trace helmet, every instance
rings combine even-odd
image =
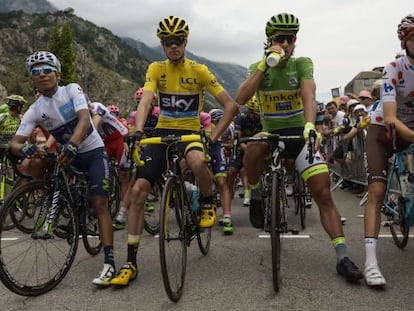
[[[398,33],[398,37],[400,40],[404,40],[408,38],[410,34],[414,31],[414,15],[412,14],[409,15],[403,18],[398,26],[397,33]]]
[[[9,108],[8,104],[4,104],[0,105],[0,114],[8,112]]]
[[[188,37],[189,33],[189,27],[187,23],[182,18],[174,16],[170,16],[162,19],[159,23],[157,30],[157,37],[161,39],[165,38],[166,37],[177,36],[181,36]]]
[[[138,89],[135,93],[135,98],[136,100],[140,100],[142,96],[144,90],[142,87]],[[158,99],[156,93],[154,93],[153,98],[153,102],[156,102]]]
[[[30,72],[33,66],[39,64],[47,64],[57,69],[58,72],[61,72],[61,66],[60,62],[56,56],[54,54],[47,51],[36,51],[26,59],[26,67],[29,72]]]
[[[11,95],[7,97],[6,96],[7,101],[7,105],[10,107],[15,107],[22,106],[28,102],[22,96],[18,95]]]
[[[129,115],[129,121],[130,125],[135,126],[136,118],[136,111],[132,111]]]
[[[259,107],[257,100],[255,96],[253,96],[248,102],[246,105],[246,107],[250,110],[254,111],[254,112],[258,113],[260,112]]]
[[[216,121],[220,119],[224,115],[224,111],[221,109],[216,108],[211,110],[210,109],[209,113],[211,117],[212,122],[213,121]]]
[[[138,89],[135,93],[135,99],[141,99],[141,97],[143,93],[143,89],[142,87]]]
[[[266,36],[269,37],[274,34],[275,31],[291,31],[295,32],[295,33],[299,31],[299,26],[300,26],[298,18],[293,15],[294,14],[286,13],[282,13],[277,15],[272,16],[268,22],[267,22],[265,30]]]
[[[119,112],[119,107],[115,105],[111,104],[113,105],[108,105],[107,108],[112,114],[118,115],[120,111]]]

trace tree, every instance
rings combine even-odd
[[[62,71],[60,83],[61,85],[65,85],[77,81],[75,71],[75,67],[76,55],[73,46],[73,36],[71,27],[67,21],[63,21],[62,25],[57,25],[52,31],[50,39],[48,45],[48,49],[57,56],[61,63],[62,67]]]

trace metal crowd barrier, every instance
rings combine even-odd
[[[366,165],[365,140],[366,132],[365,130],[361,130],[350,140],[343,141],[342,135],[338,136],[332,136],[326,138],[322,149],[325,154],[327,160],[331,175],[336,176],[337,180],[330,189],[333,191],[345,181],[347,181],[365,186],[367,186]],[[334,150],[340,145],[338,144],[343,144],[344,150],[349,150],[349,146],[351,146],[351,150],[344,153],[344,159],[333,159]],[[360,202],[360,206],[364,205],[367,199],[367,192]]]

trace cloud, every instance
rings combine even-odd
[[[63,9],[69,6],[75,8],[75,14],[96,24],[107,28],[119,36],[127,36],[141,41],[152,47],[159,44],[156,34],[157,22],[166,15],[177,15],[183,17],[190,26],[189,50],[197,55],[216,61],[236,63],[247,67],[260,58],[263,51],[264,29],[267,20],[274,14],[287,11],[295,14],[300,20],[301,24],[295,55],[312,57],[315,67],[315,77],[318,93],[329,93],[331,88],[343,87],[359,72],[381,66],[392,60],[400,48],[395,29],[401,18],[414,11],[411,0],[397,0],[393,1],[383,0],[314,0],[310,1],[296,0],[285,1],[269,0],[252,1],[248,0],[229,1],[217,0],[155,0],[147,1],[125,0],[102,0],[98,2],[79,0],[49,0],[56,8]]]

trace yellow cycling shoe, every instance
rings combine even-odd
[[[200,227],[203,228],[209,228],[214,226],[217,222],[217,218],[215,209],[214,205],[206,204],[205,204],[202,210],[202,213],[200,223]]]
[[[136,267],[130,262],[128,262],[128,263],[122,266],[118,274],[118,275],[111,279],[110,285],[115,285],[124,286],[128,285],[130,280],[134,280],[137,276],[138,272],[137,267]]]

